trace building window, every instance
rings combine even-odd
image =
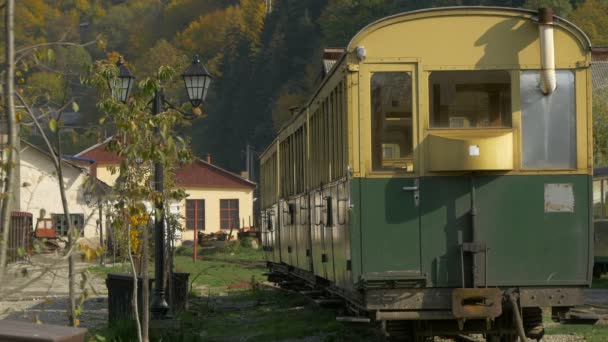
[[[58,235],[62,236],[66,236],[68,233],[68,225],[65,219],[65,214],[51,214],[51,217]],[[75,229],[79,230],[81,237],[84,233],[84,229],[83,231],[84,223],[84,214],[70,214],[71,221]]]
[[[371,82],[372,148],[372,158],[373,170],[396,170],[411,171],[413,167],[412,151],[413,147],[412,102],[412,78],[410,72],[377,72],[372,75]]]
[[[239,229],[239,199],[220,199],[220,229]]]
[[[511,127],[511,81],[510,74],[506,71],[433,71],[429,77],[430,107],[430,122],[432,128],[457,128],[464,129],[468,128]]]
[[[192,200],[188,199],[186,202],[186,229],[205,230],[205,201],[201,199],[197,200]]]

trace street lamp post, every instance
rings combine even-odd
[[[169,309],[165,296],[164,285],[165,233],[165,216],[162,200],[155,203],[156,212],[160,213],[160,217],[155,217],[155,284],[151,306],[152,317],[156,319],[164,319]],[[200,59],[197,54],[189,67],[181,75],[190,101],[193,107],[198,108],[205,99],[212,77],[205,67],[201,63]],[[119,58],[116,64],[119,72],[116,78],[108,83],[113,97],[121,102],[126,103],[133,86],[135,78],[130,71],[124,64],[123,59]],[[157,115],[163,112],[167,108],[178,109],[167,101],[161,87],[155,94],[152,104],[152,115]],[[164,173],[162,164],[158,162],[154,164],[154,187],[156,192],[163,193]],[[178,110],[187,119],[193,119],[194,116]],[[158,127],[156,133],[158,134]]]

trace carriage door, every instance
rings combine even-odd
[[[361,119],[361,149],[364,155],[366,175],[361,181],[361,213],[363,248],[363,273],[371,277],[387,278],[420,279],[420,253],[419,198],[417,168],[414,163],[417,139],[417,115],[416,64],[362,64],[360,77]]]

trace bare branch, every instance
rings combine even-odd
[[[80,44],[81,43],[65,42],[61,40],[65,38],[62,37],[59,41],[53,42],[36,44],[26,47],[20,49],[15,52],[19,55],[15,59],[16,64],[22,59],[27,56],[27,53],[38,48],[49,46],[57,46],[80,47],[84,47],[92,45],[96,43],[97,39],[95,40]]]
[[[32,119],[35,125],[40,132],[47,147],[52,160],[56,168],[58,168],[60,162],[52,145],[45,133],[38,119],[29,105],[25,101],[23,97],[16,91],[15,94]]]

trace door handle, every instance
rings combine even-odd
[[[404,191],[409,191],[413,192],[414,202],[416,207],[419,207],[420,202],[419,179],[415,179],[414,182],[413,186],[406,186],[402,187],[403,192]]]

